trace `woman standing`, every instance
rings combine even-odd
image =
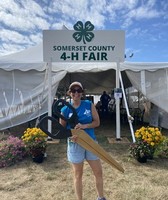
[[[90,152],[85,149],[76,143],[77,139],[78,139],[77,136],[73,136],[70,138],[68,138],[68,143],[67,154],[69,162],[71,162],[73,171],[74,173],[74,183],[75,191],[77,198],[77,200],[82,200],[82,180],[84,161],[85,160],[87,161],[91,168],[95,177],[95,180],[98,197],[97,200],[107,200],[104,198],[103,191],[103,181],[102,168],[100,160],[97,156]],[[99,126],[100,124],[99,116],[95,107],[90,101],[86,100],[81,100],[83,92],[83,87],[81,83],[79,82],[74,82],[69,86],[69,90],[68,92],[72,99],[72,105],[76,110],[78,117],[79,123],[73,128],[78,129],[83,129],[92,139],[96,140],[95,134],[94,132],[94,128]],[[61,111],[63,115],[67,118],[70,118],[72,115],[72,111],[66,106],[64,106]],[[60,123],[64,126],[68,128],[71,128],[69,124],[66,124],[65,120],[60,119]]]

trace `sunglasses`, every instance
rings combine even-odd
[[[82,93],[83,91],[83,90],[79,88],[80,89],[71,89],[70,92],[74,93],[78,92],[76,93]]]

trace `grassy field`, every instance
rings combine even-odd
[[[128,148],[130,143],[117,143],[109,144],[107,137],[115,137],[115,125],[109,121],[104,121],[99,128],[96,129],[96,133],[99,143],[104,149],[124,167],[125,173],[123,174],[102,161],[102,163],[104,174],[104,189],[107,200],[168,200],[168,159],[155,158],[144,164],[140,164],[135,160],[129,157]],[[2,200],[75,200],[73,185],[73,176],[70,165],[67,161],[66,154],[66,140],[61,140],[59,144],[48,144],[47,151],[48,156],[45,159],[43,163],[39,164],[32,162],[31,158],[27,158],[19,163],[7,168],[0,169],[0,196]],[[97,195],[95,189],[93,175],[87,163],[84,165],[83,186],[84,200],[95,200]],[[126,137],[131,141],[131,136],[129,128],[127,125],[121,125],[121,137]],[[14,128],[10,130],[15,135],[23,133],[25,126]],[[167,134],[167,130],[163,130],[163,134]],[[138,127],[134,127],[135,130]]]

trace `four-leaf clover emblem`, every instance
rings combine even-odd
[[[91,41],[94,37],[94,33],[90,32],[93,31],[94,27],[94,25],[89,21],[86,22],[84,26],[83,23],[80,21],[78,21],[74,26],[74,30],[77,32],[73,33],[73,38],[77,41],[75,42],[80,42],[83,38],[83,42],[85,45],[87,40],[87,42],[91,42]]]

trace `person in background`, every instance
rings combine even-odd
[[[102,110],[102,115],[105,116],[105,114],[108,114],[108,106],[109,102],[111,99],[111,97],[105,92],[107,91],[103,91],[103,93],[100,98]]]
[[[104,198],[103,189],[103,176],[101,163],[99,158],[95,155],[82,147],[78,144],[75,142],[78,140],[77,136],[73,136],[69,138],[68,137],[67,145],[68,143],[67,152],[67,156],[69,161],[72,165],[72,167],[74,175],[74,184],[77,200],[82,200],[83,196],[82,188],[82,178],[83,174],[84,160],[86,160],[90,166],[92,170],[95,177],[95,181],[97,192],[98,195],[97,200],[107,200]],[[83,87],[81,83],[79,82],[73,82],[69,87],[69,89],[68,94],[71,96],[72,100],[71,104],[76,110],[78,116],[79,122],[74,128],[78,130],[79,129],[85,130],[85,131],[93,140],[97,140],[94,132],[94,128],[98,127],[100,124],[99,116],[96,109],[94,105],[91,101],[87,100],[81,100],[83,92]],[[66,106],[64,106],[61,110],[62,115],[63,115],[67,118],[68,118],[72,115],[72,111]],[[71,128],[69,124],[68,124],[62,119],[60,119],[60,123],[65,127],[69,129]]]

